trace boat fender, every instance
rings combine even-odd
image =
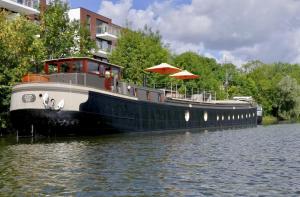
[[[56,110],[60,110],[63,109],[64,105],[64,99],[62,99],[58,104],[56,108]]]
[[[49,96],[47,92],[42,96],[44,106],[47,108],[48,106],[49,100]]]

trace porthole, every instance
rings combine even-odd
[[[228,120],[232,119],[231,118],[229,114],[228,116]]]
[[[222,122],[224,119],[224,115],[222,115]]]
[[[255,117],[255,113],[253,113],[253,117]]]
[[[234,114],[232,117],[232,120],[236,119],[235,118]]]
[[[246,114],[245,117],[248,118],[248,114]]]
[[[208,119],[208,113],[206,112],[204,112],[204,121],[206,122]]]
[[[185,121],[188,122],[190,118],[190,114],[188,110],[186,111],[185,112]]]
[[[241,118],[242,120],[244,117],[242,113]]]
[[[237,117],[239,121],[240,117],[240,116],[238,115]]]
[[[217,115],[217,121],[219,121],[219,115]]]
[[[251,118],[251,113],[249,113],[248,117]]]

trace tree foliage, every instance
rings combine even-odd
[[[59,0],[55,0],[50,3],[45,12],[41,17],[41,37],[43,44],[46,49],[47,59],[52,59],[64,57],[75,56],[91,56],[96,47],[95,41],[91,38],[89,30],[86,26],[78,21],[70,21],[68,14],[69,8],[67,4]]]
[[[145,73],[144,69],[164,62],[168,62],[169,58],[169,54],[168,50],[162,46],[161,38],[159,34],[151,31],[151,29],[145,28],[144,31],[132,31],[126,28],[122,30],[121,35],[117,42],[117,46],[109,58],[110,62],[116,64],[124,66],[123,77],[129,81],[137,83],[142,84]],[[153,79],[157,79],[164,80],[160,76],[153,74],[147,73],[149,79],[149,83],[152,83]]]
[[[0,79],[0,128],[5,128],[7,125],[7,112],[9,107],[11,87],[17,82],[19,82],[22,76],[29,70],[31,66],[39,63],[44,57],[45,52],[43,49],[41,41],[37,36],[39,33],[39,27],[34,23],[28,22],[24,17],[19,17],[14,20],[9,19],[7,13],[3,12],[0,12]]]

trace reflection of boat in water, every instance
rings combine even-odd
[[[256,106],[244,101],[218,101],[211,99],[211,95],[195,94],[187,97],[176,90],[148,88],[126,83],[121,81],[121,67],[89,58],[66,58],[46,61],[44,67],[45,75],[31,74],[25,76],[22,83],[14,86],[11,101],[10,113],[13,126],[20,132],[27,132],[34,131],[46,135],[54,133],[61,134],[71,133],[86,134],[90,133],[99,134],[106,132],[168,131],[179,130],[220,129],[230,128],[251,127],[256,126],[257,122]]]

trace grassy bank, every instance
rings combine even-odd
[[[262,122],[263,125],[267,125],[276,124],[280,121],[275,117],[273,116],[264,116]]]

